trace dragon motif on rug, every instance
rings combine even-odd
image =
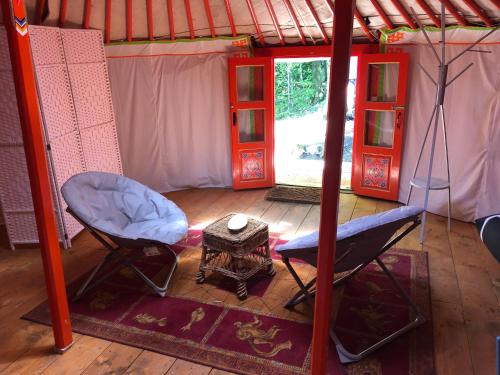
[[[290,339],[277,345],[273,342],[278,332],[281,330],[278,326],[274,325],[266,331],[260,328],[263,324],[255,315],[253,322],[244,323],[238,321],[233,324],[237,327],[236,336],[239,340],[248,342],[250,346],[258,355],[270,358],[276,356],[280,351],[293,348]],[[257,346],[260,345],[267,345],[270,349],[270,351],[266,351],[260,350]]]

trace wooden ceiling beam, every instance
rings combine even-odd
[[[195,34],[193,23],[192,15],[191,11],[190,0],[184,0],[185,5],[186,15],[187,20],[191,39],[195,39],[196,35]]]
[[[463,0],[465,4],[469,7],[474,14],[484,22],[486,26],[491,27],[493,26],[493,23],[484,10],[473,0]]]
[[[235,25],[229,0],[225,0],[225,5],[226,11],[230,25],[232,33],[232,36],[235,37],[237,36],[236,26]]]
[[[290,0],[283,0],[284,3],[291,17],[293,23],[296,29],[302,44],[305,45],[306,43],[305,37],[298,20],[294,10],[290,2]]]
[[[285,45],[285,42],[282,31],[280,27],[278,19],[270,1],[271,0],[264,0],[267,8],[269,12],[273,23],[279,38],[280,42],[281,45]]]
[[[105,3],[105,43],[110,43],[111,25],[111,0],[106,0]]]
[[[62,28],[63,28],[66,20],[67,8],[67,0],[61,0],[60,4],[59,23],[59,27]]]
[[[148,35],[148,39],[151,41],[154,40],[154,32],[153,19],[152,0],[146,0],[147,16]]]
[[[82,28],[84,29],[88,29],[90,25],[90,19],[92,6],[91,8],[91,0],[85,0],[84,7],[84,12],[82,24]]]
[[[356,7],[354,11],[354,16],[357,21],[360,25],[363,31],[370,41],[375,41],[375,37],[371,34],[370,30],[366,24],[361,13],[360,12],[357,7]]]
[[[250,14],[252,18],[258,37],[260,45],[265,47],[265,40],[259,25],[253,5],[251,0],[246,0]]]
[[[175,25],[173,9],[172,0],[167,0],[167,9],[169,24],[169,30],[170,38],[171,40],[175,40]]]
[[[126,31],[127,41],[131,42],[133,38],[132,29],[132,0],[127,0],[126,5]]]
[[[217,36],[215,30],[213,18],[209,3],[209,0],[204,0],[204,5],[207,18],[209,25],[211,36],[213,38],[215,38]]]
[[[44,11],[45,5],[46,7],[46,1],[48,0],[38,0],[36,5],[35,16],[34,24],[36,25],[40,25],[42,23],[42,19]]]
[[[464,17],[459,13],[457,9],[450,0],[440,0],[445,6],[446,10],[451,14],[452,14],[459,24],[459,25],[463,26],[467,26],[469,24],[468,23]]]
[[[417,27],[416,23],[413,21],[410,15],[399,0],[391,0],[391,2],[398,11],[400,15],[404,18],[405,22],[413,29],[416,29]]]
[[[304,0],[308,9],[311,14],[320,33],[325,43],[329,45],[330,41],[326,32],[323,27],[319,18],[310,0]]]
[[[377,0],[370,0],[375,9],[378,14],[382,19],[387,28],[392,29],[394,29],[394,26],[392,22],[388,16],[387,15],[385,11],[382,7]]]
[[[441,23],[439,17],[437,17],[433,10],[431,8],[425,1],[426,0],[416,0],[417,3],[420,7],[432,21],[436,27],[440,28],[441,27]]]

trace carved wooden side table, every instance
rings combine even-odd
[[[230,231],[227,226],[228,221],[236,214],[230,214],[209,225],[203,230],[203,243],[201,260],[199,270],[196,279],[199,284],[205,282],[205,271],[211,271],[218,272],[237,281],[237,297],[244,300],[247,296],[247,292],[246,281],[264,268],[270,276],[274,276],[275,272],[270,254],[269,243],[268,225],[260,221],[248,217],[248,223],[245,228],[237,232]]]

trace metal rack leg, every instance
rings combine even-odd
[[[444,141],[445,153],[445,157],[447,173],[448,189],[448,231],[451,231],[451,185],[450,176],[449,159],[448,152],[447,137],[445,117],[444,111],[444,107],[445,106],[441,105],[441,120],[442,124]]]

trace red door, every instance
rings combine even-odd
[[[358,62],[358,78],[356,94],[356,105],[353,150],[352,179],[351,184],[353,190],[356,194],[396,201],[398,196],[400,167],[405,117],[406,91],[409,58],[407,54],[398,53],[396,54],[376,54],[360,55]]]
[[[274,167],[273,162],[274,136],[273,132],[274,108],[274,70],[272,58],[230,58],[229,63],[229,81],[230,113],[232,148],[233,189],[245,189],[270,187],[274,185]]]

